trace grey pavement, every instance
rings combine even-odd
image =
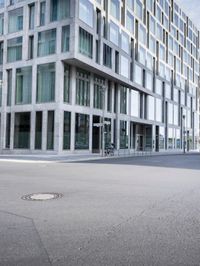
[[[58,163],[36,162],[12,162],[0,161],[0,265],[4,266],[89,265],[127,265],[196,266],[200,265],[200,155],[189,155],[156,156],[148,157],[132,157],[104,160],[66,163],[62,161]],[[20,198],[24,195],[39,192],[55,192],[62,193],[63,197],[57,200],[41,201],[25,201]]]

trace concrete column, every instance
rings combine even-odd
[[[75,106],[76,98],[76,68],[73,66],[71,67],[70,76],[71,74],[70,79],[71,96],[71,102],[72,106]],[[71,150],[73,153],[75,150],[75,111],[71,112],[71,138],[70,142]]]

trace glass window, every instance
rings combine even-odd
[[[2,92],[3,78],[3,73],[4,72],[0,71],[0,108],[2,105]]]
[[[38,65],[37,72],[37,103],[47,102],[51,102],[55,100],[55,63],[50,63],[48,64]]]
[[[18,61],[22,59],[22,37],[16,37],[18,38],[9,39],[7,42],[7,61],[10,62]]]
[[[163,92],[163,84],[161,80],[156,78],[156,83],[155,92],[158,94],[162,96]]]
[[[55,128],[54,123],[54,111],[48,111],[47,118],[47,150],[53,150],[54,148],[54,126]]]
[[[112,68],[112,48],[105,44],[103,46],[103,62],[104,66],[106,66],[110,68]]]
[[[70,0],[50,0],[50,21],[56,21],[65,19],[69,17],[70,15]]]
[[[134,17],[127,11],[126,23],[126,27],[132,35],[134,32]]]
[[[146,34],[146,30],[141,24],[139,27],[139,34],[138,32],[139,36],[139,40],[142,44],[146,45],[146,36],[147,38]]]
[[[69,150],[70,148],[71,132],[71,113],[69,112],[64,111],[64,115],[63,128],[63,149],[65,150]]]
[[[142,21],[143,19],[143,6],[141,2],[139,1],[141,0],[136,0],[136,7],[135,8],[136,14]]]
[[[75,149],[82,150],[89,149],[89,115],[82,114],[76,113],[75,126]]]
[[[38,150],[42,149],[42,132],[43,116],[42,111],[38,111],[37,113],[36,111],[36,115],[35,130],[35,149],[39,149]]]
[[[125,77],[128,78],[129,78],[129,62],[128,58],[125,57],[121,55],[120,58],[121,59],[120,62],[120,74]]]
[[[70,101],[71,92],[70,91],[70,69],[69,65],[65,64],[64,67],[64,102],[69,103]]]
[[[157,98],[156,99],[156,121],[158,122],[162,122],[162,100]]]
[[[15,100],[16,104],[27,104],[31,103],[32,85],[32,67],[23,67],[25,68],[20,68],[16,69],[16,87]]]
[[[138,60],[141,64],[145,65],[146,63],[146,50],[141,46],[139,46],[139,54],[138,52],[139,58],[138,59],[140,60]]]
[[[156,32],[156,25],[155,20],[151,15],[150,17],[150,32],[154,34],[155,36]]]
[[[127,92],[128,89],[126,87],[122,86],[120,86],[120,113],[125,114],[127,114],[127,95],[128,97]]]
[[[4,47],[4,43],[2,40],[0,43],[0,65],[4,64],[3,63],[4,53],[4,49],[3,45]]]
[[[118,46],[119,40],[119,28],[115,23],[111,22],[110,23],[110,41],[114,43],[114,44]]]
[[[62,28],[62,52],[66,52],[69,51],[70,37],[70,26],[68,25],[63,27]]]
[[[103,102],[105,95],[104,97],[105,90],[104,92],[105,81],[104,79],[98,76],[95,76],[94,79],[94,99],[93,104],[94,108],[101,109],[103,109]]]
[[[79,0],[79,19],[80,19],[88,25],[93,28],[93,17],[94,9],[93,5],[90,1],[86,0]]]
[[[40,3],[40,26],[41,26],[45,25],[45,19],[46,5],[46,1],[44,1]]]
[[[76,74],[76,104],[84,106],[89,106],[90,104],[90,78],[89,73],[79,69]]]
[[[129,49],[130,51],[129,44],[129,37],[127,33],[126,35],[126,33],[122,31],[121,34],[121,49],[124,50],[128,55],[129,53]]]
[[[127,0],[127,4],[130,9],[134,10],[134,0]]]
[[[23,113],[15,113],[15,118],[14,137],[14,148],[17,149],[29,149],[30,147],[30,116],[31,118],[30,112],[25,112]]]
[[[159,130],[159,149],[164,149],[165,147],[165,128],[164,127],[160,127]]]
[[[169,124],[173,124],[173,115],[174,117],[173,112],[173,104],[172,103],[168,103],[168,122]]]
[[[150,120],[154,120],[155,118],[155,98],[151,96],[147,96],[148,113],[148,119]]]
[[[119,0],[111,0],[110,7],[110,13],[112,16],[118,20],[119,20],[120,12],[120,4]]]
[[[120,124],[120,149],[127,149],[128,147],[128,125],[127,121],[122,121],[121,119]]]
[[[153,77],[151,73],[147,72],[146,73],[146,88],[151,91],[153,90]]]
[[[134,90],[131,90],[131,116],[138,117],[139,117],[139,92]]]
[[[52,29],[50,30],[49,30],[41,32],[38,33],[38,56],[44,56],[54,54],[56,51],[56,29]]]
[[[35,15],[35,4],[33,3],[34,4],[30,4],[29,7],[29,29],[34,29],[34,25]]]
[[[93,36],[89,33],[83,29],[81,28],[79,28],[79,52],[84,55],[90,58],[92,58],[93,54]]]
[[[12,69],[8,69],[10,70],[7,70],[7,106],[11,106],[12,92]]]
[[[3,35],[4,31],[4,14],[0,14],[0,35]]]
[[[23,29],[23,8],[18,8],[20,9],[16,9],[8,12],[8,32],[11,33],[15,32],[20,31]]]
[[[142,68],[137,65],[135,65],[134,70],[134,81],[138,84],[142,86],[143,84],[143,73]]]

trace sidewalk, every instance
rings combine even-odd
[[[113,156],[108,156],[102,157],[102,155],[100,154],[80,154],[58,155],[42,155],[38,154],[24,155],[9,154],[5,155],[0,155],[0,162],[4,162],[33,163],[50,163],[69,162],[89,161],[93,160],[112,159],[127,157],[139,157],[160,156],[181,155],[200,155],[199,151],[191,151],[184,154],[183,151],[177,151],[155,152],[146,151],[136,152],[138,151],[134,152],[133,151],[129,152],[128,150],[121,150],[119,151],[115,151],[115,155]]]

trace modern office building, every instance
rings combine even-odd
[[[127,150],[134,151],[148,150],[159,151],[183,149],[185,139],[187,149],[197,150],[199,134],[199,104],[198,100],[199,88],[199,31],[188,17],[173,0],[36,0],[0,0],[0,153],[52,153],[61,154],[79,152],[100,152],[103,146],[114,142],[116,150]]]

